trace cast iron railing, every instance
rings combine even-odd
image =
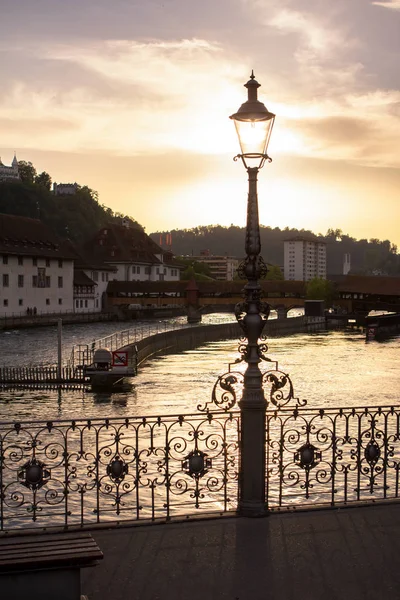
[[[266,429],[266,496],[269,509],[310,507],[320,505],[341,506],[357,502],[372,502],[399,498],[400,442],[400,407],[310,409],[305,408],[267,412]]]
[[[99,523],[111,524],[136,521],[152,521],[236,510],[238,501],[238,476],[240,433],[240,412],[230,411],[177,416],[63,421],[0,424],[0,498],[1,532],[19,529],[61,527],[92,527]],[[266,499],[269,510],[309,508],[321,506],[342,506],[364,502],[399,499],[400,441],[400,407],[314,409],[300,407],[293,409],[266,410]]]
[[[99,523],[163,519],[201,512],[223,512],[237,507],[237,496],[239,416],[235,413],[223,413],[215,416],[211,414],[117,419],[60,421],[0,424],[0,501],[1,531],[30,527],[51,527],[92,526]]]

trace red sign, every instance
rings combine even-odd
[[[113,351],[112,354],[113,359],[112,360],[112,366],[124,366],[124,367],[128,366],[128,351]]]

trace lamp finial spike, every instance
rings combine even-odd
[[[253,68],[251,74],[250,79],[255,79],[254,71]]]

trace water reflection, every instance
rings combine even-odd
[[[195,412],[197,406],[210,398],[212,388],[218,376],[227,371],[227,365],[238,357],[237,341],[227,340],[209,343],[194,350],[152,358],[140,370],[138,376],[131,380],[129,389],[106,394],[75,390],[40,389],[28,390],[3,389],[0,393],[0,420],[54,419],[61,418],[103,418],[117,416],[163,415]],[[400,371],[398,367],[399,336],[382,343],[365,344],[364,335],[359,332],[330,331],[310,334],[299,334],[288,337],[270,338],[268,356],[279,362],[279,368],[290,375],[296,396],[308,400],[309,407],[368,406],[397,404],[400,385]]]

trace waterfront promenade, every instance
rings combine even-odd
[[[104,560],[94,569],[86,569],[83,573],[82,590],[92,600],[355,600],[374,600],[395,599],[400,597],[400,505],[395,503],[365,507],[278,514],[262,519],[230,518],[128,528],[117,530],[96,531],[92,534],[104,553]]]

